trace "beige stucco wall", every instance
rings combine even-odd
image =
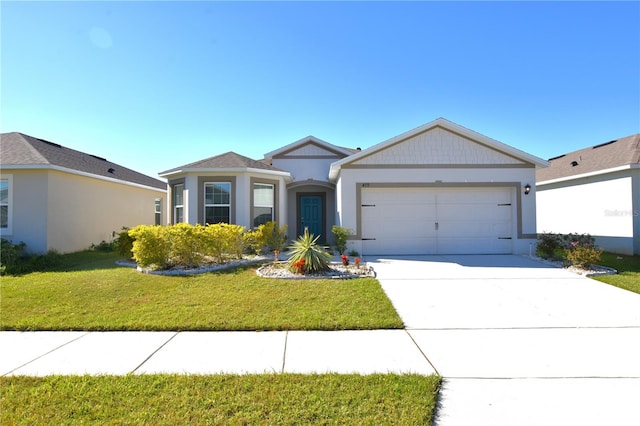
[[[104,240],[110,242],[113,237],[112,233],[120,231],[123,226],[131,227],[141,224],[153,224],[155,220],[155,199],[165,199],[164,190],[147,188],[49,169],[35,170],[3,170],[3,176],[10,175],[12,179],[11,195],[12,211],[12,235],[1,235],[15,243],[26,242],[28,252],[43,253],[50,250],[66,253],[85,249]]]

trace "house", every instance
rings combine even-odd
[[[595,237],[596,244],[606,251],[629,255],[640,254],[640,134],[636,134],[596,145],[550,159],[551,167],[537,171],[536,186],[538,193],[538,232],[569,233],[587,233]]]
[[[110,162],[103,158],[67,148],[58,144],[19,133],[18,132],[0,134],[0,236],[15,243],[24,242],[28,251],[38,253],[54,250],[63,253],[87,249],[91,244],[103,241],[111,241],[114,231],[119,232],[123,226],[162,223],[163,200],[166,195],[166,183]]]
[[[259,161],[229,152],[159,173],[168,181],[169,218],[171,222],[205,223],[230,222],[251,228],[271,219],[287,226],[292,239],[307,229],[325,242],[331,242],[333,224],[352,230],[347,251],[355,250],[362,255],[399,254],[490,253],[529,253],[536,239],[535,169],[548,166],[546,161],[446,120],[440,118],[364,150],[340,147],[312,136],[301,139],[268,153]]]

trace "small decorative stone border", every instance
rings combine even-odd
[[[256,270],[256,274],[261,277],[268,278],[295,280],[318,279],[350,279],[371,277],[375,279],[376,275],[374,268],[363,265],[359,266],[358,273],[349,272],[357,268],[354,266],[345,266],[338,262],[329,263],[330,271],[318,274],[297,274],[284,267],[285,262],[272,262],[262,266]]]
[[[197,268],[176,268],[165,270],[155,270],[148,268],[143,268],[139,266],[134,262],[130,261],[116,261],[117,265],[136,268],[137,271],[145,274],[174,276],[184,276],[200,274],[217,271],[229,269],[241,266],[249,265],[266,261],[269,258],[262,256],[257,256],[240,260],[235,260],[227,263],[202,266]]]
[[[574,266],[566,266],[563,262],[559,261],[549,260],[536,256],[530,255],[532,256],[524,256],[533,260],[552,266],[560,268],[566,269],[578,275],[581,275],[587,277],[593,277],[618,274],[618,271],[615,269],[599,265],[592,265],[589,269],[585,269]]]

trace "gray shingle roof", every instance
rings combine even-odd
[[[54,143],[16,132],[0,134],[0,167],[7,168],[14,166],[26,167],[31,166],[44,166],[51,165],[109,178],[147,186],[160,189],[166,189],[166,183],[158,179],[153,178],[109,161],[103,158],[71,149]]]
[[[186,169],[223,169],[246,168],[250,168],[271,171],[284,172],[282,170],[272,166],[262,161],[257,161],[233,152],[229,152],[222,154],[177,167],[160,173],[162,175]]]
[[[617,167],[640,163],[640,134],[635,134],[627,137],[593,146],[550,159],[551,166],[543,169],[537,170],[536,175],[536,181],[540,182],[600,171]]]

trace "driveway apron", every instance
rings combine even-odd
[[[382,257],[366,259],[375,269],[382,286],[404,322],[408,332],[444,380],[439,402],[437,425],[487,424],[585,425],[640,424],[640,405],[631,400],[640,393],[640,295],[605,284],[525,257],[506,255],[451,255],[443,256]]]

